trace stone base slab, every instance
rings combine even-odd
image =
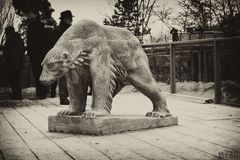
[[[87,119],[80,116],[49,116],[48,119],[48,127],[50,132],[55,132],[74,133],[90,135],[105,135],[123,132],[128,131],[134,131],[146,129],[159,128],[168,126],[177,125],[178,123],[178,117],[174,117],[174,116],[162,118],[157,118],[138,116],[124,116],[110,115],[112,116],[102,117],[98,117],[94,119]]]

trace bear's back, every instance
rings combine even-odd
[[[117,27],[111,26],[102,26],[104,32],[107,39],[110,40],[124,40],[138,42],[138,39],[128,30],[124,28]]]
[[[95,22],[93,21],[84,19],[84,20],[79,21],[75,23],[70,27],[66,30],[62,36],[63,37],[65,37],[71,40],[72,39],[78,39],[76,38],[86,39],[93,36],[97,36],[96,35],[101,37],[104,36],[104,32],[102,30],[101,26]]]
[[[97,23],[91,20],[84,19],[82,20],[77,22],[72,25],[63,35],[65,37],[71,39],[79,38],[86,39],[93,36],[104,37],[106,37],[107,40],[128,40],[138,42],[138,40],[131,32],[126,29],[118,27],[102,25],[100,25]]]

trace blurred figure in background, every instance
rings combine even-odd
[[[66,11],[61,12],[60,17],[60,22],[56,30],[55,37],[55,44],[61,36],[72,24],[72,18],[73,16],[70,10],[66,10]],[[67,86],[66,79],[64,76],[60,78],[58,82],[59,84],[59,92],[60,104],[63,105],[67,105],[69,104],[68,95],[68,91]]]
[[[15,99],[19,100],[22,99],[21,89],[20,76],[20,72],[23,66],[23,61],[25,50],[25,48],[23,40],[18,32],[15,32],[15,31],[14,27],[10,26],[9,26],[5,28],[6,40],[3,49],[3,54],[6,61],[7,67],[7,74],[9,82],[11,87],[12,93],[11,97],[13,98],[11,99]]]
[[[47,49],[45,45],[46,40],[44,32],[44,24],[41,22],[39,13],[31,12],[28,15],[29,25],[28,23],[27,38],[27,46],[28,54],[30,58],[31,65],[35,81],[36,92],[36,96],[29,99],[32,99],[30,100],[41,99],[45,99],[47,96],[48,91],[48,87],[47,87],[40,83],[39,79],[42,71],[42,68],[41,63],[45,56],[47,52],[46,49]]]
[[[179,40],[178,31],[177,29],[173,27],[170,32],[172,35],[172,41],[178,41]]]
[[[52,49],[52,48],[55,44],[55,33],[56,25],[55,23],[57,22],[50,20],[52,19],[49,19],[44,22],[44,39],[45,39],[43,43],[45,55],[47,54],[50,49]],[[57,81],[55,81],[52,85],[51,83],[50,90],[50,97],[52,98],[56,97],[56,91],[57,85]]]

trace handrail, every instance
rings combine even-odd
[[[153,49],[155,47],[168,47],[169,51],[170,61],[170,92],[172,93],[176,93],[176,82],[175,78],[176,74],[176,64],[175,66],[176,60],[176,55],[175,50],[178,44],[179,45],[189,45],[203,43],[211,43],[213,48],[214,64],[214,70],[215,94],[215,103],[220,103],[221,99],[221,77],[220,73],[221,74],[220,70],[221,66],[220,60],[221,54],[217,48],[217,42],[224,41],[240,40],[240,36],[235,36],[237,37],[223,37],[215,38],[201,39],[193,40],[181,41],[177,41],[165,43],[144,44],[142,46],[144,49],[149,48]]]
[[[235,36],[237,37],[224,37],[214,38],[202,39],[190,40],[182,41],[178,41],[163,43],[159,43],[147,44],[143,44],[142,47],[154,47],[167,45],[174,44],[180,44],[178,45],[184,44],[188,44],[203,43],[209,42],[220,41],[224,41],[235,40],[239,39],[240,41],[240,36]]]

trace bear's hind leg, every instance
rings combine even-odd
[[[160,93],[159,89],[157,88],[155,80],[154,80],[150,71],[148,67],[144,65],[140,65],[142,66],[138,66],[138,68],[126,71],[128,72],[128,79],[133,86],[135,87],[152,101],[153,105],[153,111],[147,113],[146,116],[153,117],[162,117],[171,116],[171,115],[168,109],[167,110],[166,100]]]

